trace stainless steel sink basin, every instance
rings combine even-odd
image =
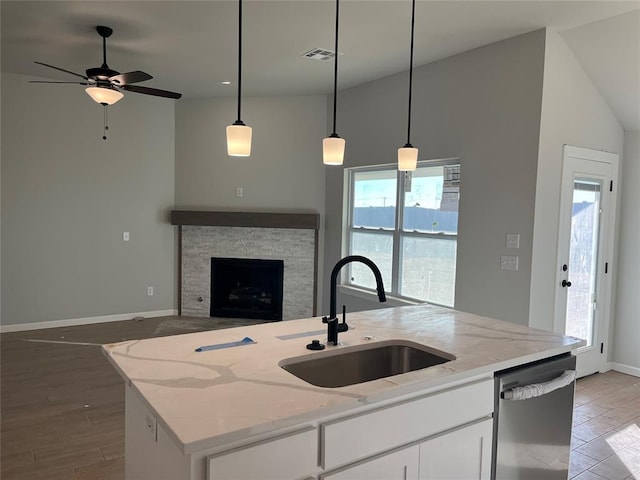
[[[361,345],[320,352],[309,356],[289,358],[279,362],[279,366],[299,378],[313,385],[329,388],[341,387],[360,383],[426,368],[456,359],[453,355],[409,341],[401,340],[389,340],[367,345]]]

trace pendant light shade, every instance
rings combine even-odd
[[[113,105],[125,96],[119,91],[112,88],[98,87],[93,87],[87,87],[85,90],[88,95],[97,103],[104,105]]]
[[[237,156],[246,157],[250,156],[251,150],[252,128],[243,124],[235,123],[226,127],[227,144],[228,156]]]
[[[338,60],[338,43],[339,21],[339,0],[336,0],[335,46],[334,57],[334,84],[333,107],[333,130],[330,136],[323,139],[323,163],[326,165],[343,165],[345,146],[345,140],[336,133],[337,88]]]
[[[418,149],[414,147],[410,144],[406,144],[406,145],[398,149],[398,171],[411,171],[416,170],[417,164],[418,153]]]
[[[408,111],[407,130],[407,141],[404,146],[398,149],[398,171],[414,171],[417,167],[418,149],[411,144],[410,137],[411,130],[412,84],[413,62],[414,40],[415,10],[415,0],[412,0],[411,33],[410,60],[409,79]]]
[[[343,163],[345,147],[345,140],[337,135],[333,135],[323,139],[323,163],[326,165],[342,165]]]
[[[241,120],[241,96],[242,74],[242,0],[239,0],[239,4],[238,53],[238,85],[237,120],[231,125],[227,126],[226,130],[228,155],[245,157],[250,156],[251,151],[252,129]]]

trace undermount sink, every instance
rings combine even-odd
[[[332,388],[347,386],[418,370],[445,363],[456,359],[453,355],[413,342],[402,340],[389,340],[367,345],[340,348],[333,351],[328,351],[315,354],[310,359],[308,356],[285,359],[279,362],[280,367],[306,382],[319,387]]]

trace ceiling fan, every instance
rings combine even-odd
[[[181,98],[182,94],[174,92],[141,86],[131,84],[153,79],[151,75],[141,71],[136,71],[121,73],[109,67],[106,60],[106,39],[112,35],[113,31],[110,27],[102,26],[97,26],[96,30],[103,40],[103,62],[101,66],[87,69],[85,75],[70,71],[59,67],[36,61],[34,63],[41,65],[82,78],[84,82],[56,81],[29,81],[33,83],[56,83],[85,85],[87,94],[96,102],[105,106],[114,104],[124,96],[121,90],[143,94],[175,99]]]

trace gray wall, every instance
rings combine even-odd
[[[619,257],[616,298],[616,313],[614,323],[614,339],[612,361],[636,370],[627,372],[640,376],[640,255],[638,249],[640,242],[640,191],[638,187],[640,183],[640,131],[625,132],[622,186],[622,197],[619,209],[621,218],[620,225]]]
[[[30,78],[9,74],[2,74],[2,203],[2,324],[6,325],[171,309],[175,309],[175,228],[168,224],[166,212],[174,203],[174,101],[130,94],[109,110],[110,128],[109,140],[102,140],[103,108],[92,101],[78,85],[37,85],[26,83]],[[131,240],[125,243],[121,238],[124,231],[130,231]],[[155,286],[155,296],[147,297],[147,286]]]
[[[414,70],[412,143],[420,149],[420,159],[460,157],[462,178],[460,208],[455,309],[526,324],[528,320],[529,295],[538,138],[541,105],[545,34],[543,29],[438,61]],[[396,162],[396,151],[406,140],[407,74],[402,73],[341,92],[338,110],[338,131],[347,141],[345,167]],[[325,272],[341,257],[341,231],[343,219],[343,168],[327,170]],[[519,272],[509,272],[500,270],[500,256],[515,252],[505,248],[506,233],[520,233]]]
[[[253,129],[252,154],[247,158],[227,156],[225,128],[236,119],[236,98],[208,98],[184,100],[176,104],[176,181],[175,192],[177,209],[221,210],[225,211],[316,212],[320,214],[321,225],[324,220],[325,168],[322,162],[322,138],[326,136],[327,109],[325,96],[301,96],[297,97],[269,97],[243,98],[242,120]],[[322,280],[323,228],[319,236],[319,280]],[[236,187],[243,187],[243,197],[236,197]],[[322,297],[322,284],[319,283],[318,298]]]
[[[622,153],[623,141],[623,130],[613,113],[594,86],[563,39],[555,31],[547,30],[543,100],[538,164],[533,245],[533,266],[531,275],[530,326],[548,330],[554,330],[554,311],[558,229],[563,151],[564,144],[618,153]]]

